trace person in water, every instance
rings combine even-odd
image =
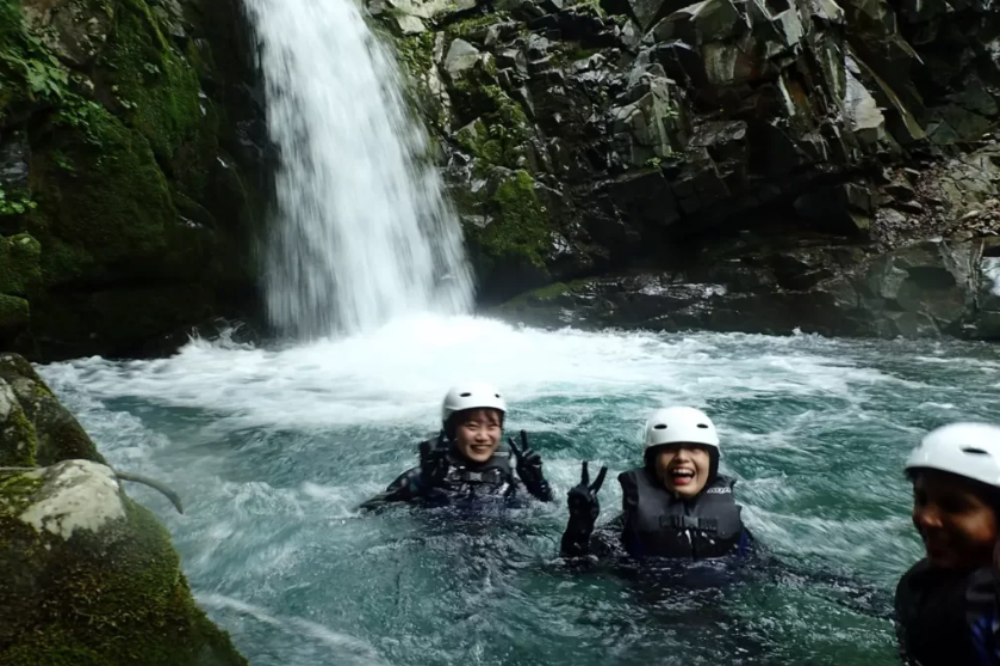
[[[689,407],[677,406],[656,411],[646,423],[643,466],[618,475],[623,494],[623,512],[593,534],[600,510],[597,494],[603,484],[607,468],[601,469],[594,483],[589,482],[588,462],[583,463],[582,482],[569,492],[570,520],[562,538],[561,552],[564,557],[579,557],[597,550],[602,554],[625,553],[634,558],[653,557],[699,559],[748,555],[753,541],[741,518],[741,508],[733,498],[734,479],[719,474],[720,442],[714,423],[703,411]]]
[[[531,449],[525,431],[520,432],[521,448],[508,438],[509,450],[499,450],[507,409],[506,401],[496,387],[483,383],[454,386],[447,393],[442,404],[442,430],[436,441],[424,441],[419,445],[420,465],[405,472],[392,482],[383,493],[360,505],[364,509],[379,508],[391,503],[402,502],[437,505],[448,504],[458,500],[485,497],[515,498],[525,490],[540,501],[553,501],[553,492],[543,473],[541,456]],[[517,462],[511,464],[511,453]]]
[[[924,544],[926,553],[898,582],[895,600],[895,625],[903,662],[916,666],[992,666],[1000,664],[1000,613],[998,607],[1000,580],[1000,426],[962,422],[944,426],[928,433],[911,454],[904,468],[913,486],[913,523]]]

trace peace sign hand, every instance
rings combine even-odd
[[[551,487],[545,478],[542,469],[542,457],[530,447],[526,431],[520,430],[521,449],[519,450],[513,439],[508,437],[508,444],[516,460],[516,469],[518,474],[528,491],[537,498],[543,501],[552,501]]]
[[[597,495],[604,482],[608,470],[607,466],[602,467],[595,481],[590,485],[588,462],[584,461],[582,465],[581,483],[570,490],[568,494],[568,501],[571,520],[581,520],[592,526],[595,522],[600,512],[600,507]]]

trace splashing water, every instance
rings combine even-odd
[[[271,321],[287,335],[310,338],[337,332],[363,332],[405,313],[434,311],[457,314],[470,308],[472,294],[470,272],[464,259],[459,222],[442,196],[438,171],[421,161],[427,149],[427,135],[407,114],[395,61],[370,31],[353,0],[247,0],[251,18],[258,34],[268,101],[269,130],[282,155],[276,186],[279,219],[273,222],[265,251],[266,302]]]
[[[719,426],[724,448],[722,469],[739,480],[735,493],[757,538],[781,558],[822,570],[845,570],[890,592],[900,576],[921,554],[908,514],[911,500],[901,466],[922,431],[961,418],[994,419],[1000,408],[1000,349],[983,343],[829,340],[814,336],[552,332],[519,329],[481,318],[421,316],[396,321],[371,333],[271,350],[195,341],[170,359],[114,362],[92,357],[39,369],[117,467],[161,478],[181,493],[188,511],[178,516],[158,493],[133,485],[127,491],[155,511],[170,529],[198,599],[256,666],[313,666],[317,664],[390,664],[398,666],[712,664],[896,666],[891,625],[833,604],[834,592],[793,582],[735,587],[718,603],[603,573],[574,572],[558,566],[558,542],[567,519],[566,493],[579,479],[581,459],[609,465],[611,473],[601,493],[602,521],[613,517],[622,503],[615,475],[638,462],[643,421],[656,406],[679,403],[706,408]],[[511,403],[508,434],[527,428],[559,500],[487,526],[442,524],[406,510],[374,516],[355,509],[417,460],[416,442],[436,432],[440,398],[451,383],[471,378],[496,382]]]
[[[1000,257],[987,257],[982,259],[982,268],[983,274],[991,281],[990,289],[991,293],[996,296],[1000,296]]]

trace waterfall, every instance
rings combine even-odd
[[[459,221],[442,194],[442,184],[436,169],[424,159],[429,141],[424,129],[410,118],[402,93],[401,78],[392,54],[374,37],[354,0],[246,0],[257,35],[266,87],[268,126],[281,158],[276,180],[277,213],[263,250],[266,305],[271,322],[286,335],[308,338],[368,331],[400,315],[422,312],[461,313],[472,305],[471,273],[465,260]]]

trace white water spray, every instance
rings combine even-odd
[[[441,184],[434,166],[420,163],[429,142],[423,129],[408,117],[395,61],[369,30],[354,0],[248,0],[251,18],[258,33],[268,100],[268,128],[282,155],[276,186],[279,214],[265,252],[266,298],[270,318],[284,333],[304,337],[368,331],[400,315],[420,312],[461,313],[472,304],[471,274],[464,259],[459,222],[441,195]]]

